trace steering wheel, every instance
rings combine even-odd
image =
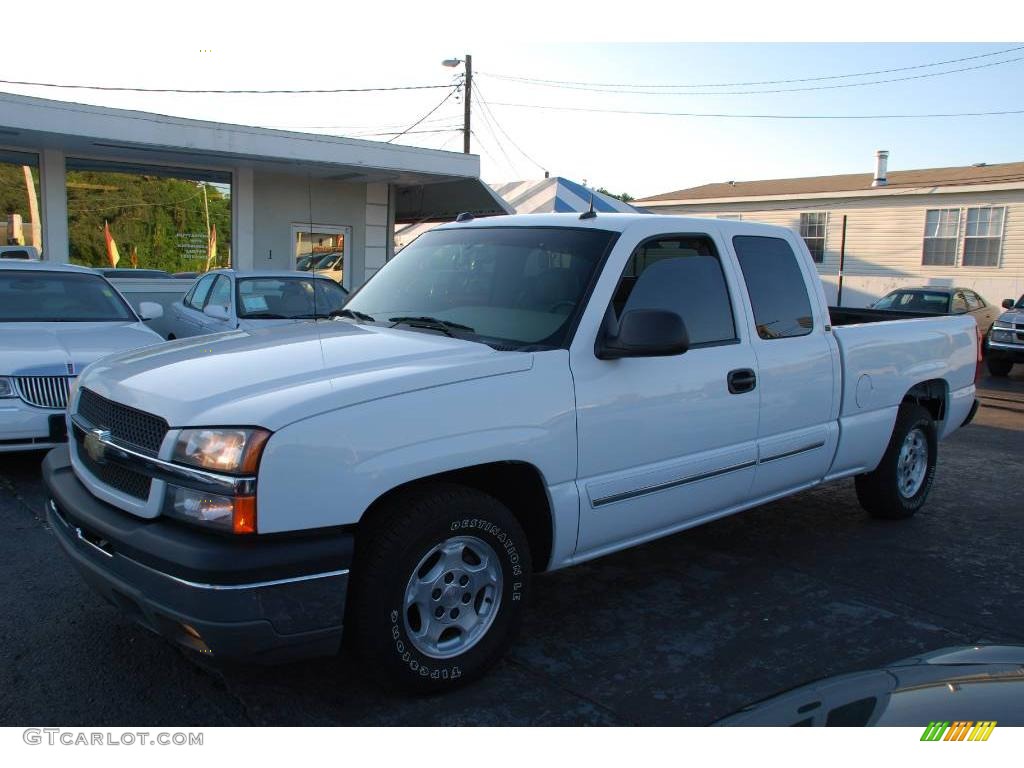
[[[566,307],[567,311],[561,314],[569,314],[576,305],[576,301],[564,300],[554,304],[549,308],[549,312],[553,314],[559,314],[559,307]]]

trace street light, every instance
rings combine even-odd
[[[470,153],[471,122],[471,100],[472,78],[472,56],[467,53],[463,59],[452,58],[443,60],[442,65],[446,67],[452,68],[465,64],[464,95],[464,123],[463,127],[464,153]]]

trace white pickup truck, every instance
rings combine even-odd
[[[278,328],[227,332],[105,358],[83,372],[69,407],[70,445],[50,452],[44,465],[49,520],[63,548],[93,587],[145,626],[180,644],[214,656],[274,660],[338,652],[343,630],[369,671],[390,683],[436,691],[472,679],[500,657],[513,635],[530,593],[531,572],[561,568],[691,527],[838,478],[855,476],[859,502],[876,518],[905,518],[922,506],[934,479],[938,442],[974,417],[980,336],[971,316],[908,318],[905,312],[830,310],[805,244],[789,230],[750,223],[649,215],[554,214],[461,220],[424,234],[385,266],[330,320]]]

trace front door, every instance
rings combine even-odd
[[[577,554],[587,555],[662,533],[731,507],[746,497],[755,473],[759,394],[756,384],[756,364],[741,315],[733,311],[742,304],[726,276],[735,271],[717,243],[709,236],[680,234],[643,239],[634,247],[622,242],[612,253],[604,273],[620,276],[614,285],[602,278],[591,300],[595,310],[609,313],[606,321],[615,326],[624,313],[634,309],[665,309],[678,313],[686,323],[692,346],[684,353],[676,356],[601,360],[594,355],[594,327],[587,329],[585,317],[570,352],[577,404],[580,518]]]

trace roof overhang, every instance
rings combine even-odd
[[[334,136],[243,126],[0,93],[0,145],[32,151],[55,149],[73,156],[114,159],[159,165],[207,166],[213,168],[248,167],[285,172],[299,168],[315,177],[354,182],[381,182],[416,185],[478,180],[480,168],[479,156]]]
[[[476,216],[486,216],[511,214],[515,212],[490,186],[477,179],[463,179],[439,183],[398,187],[395,219],[397,223],[418,223],[452,221],[459,213],[470,213]]]

